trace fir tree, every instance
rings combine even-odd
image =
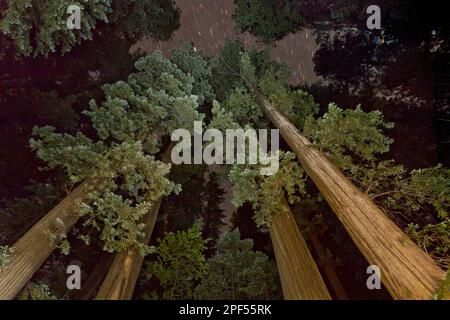
[[[260,252],[253,251],[253,241],[249,239],[241,240],[239,229],[234,230],[220,238],[217,244],[217,251],[216,255],[207,261],[205,273],[201,282],[196,289],[196,293],[200,299],[226,299],[230,300],[251,299],[271,299],[277,296],[275,271],[273,266],[266,255]]]
[[[208,179],[201,197],[203,204],[203,233],[204,237],[210,238],[214,241],[219,238],[220,233],[220,229],[225,225],[223,220],[225,216],[223,211],[220,206],[224,199],[224,190],[220,187],[217,173],[211,172],[208,177]]]

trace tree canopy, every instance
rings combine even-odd
[[[76,136],[57,133],[50,127],[35,128],[35,138],[31,140],[31,145],[41,159],[46,161],[50,168],[63,166],[72,184],[88,178],[93,180],[92,190],[89,196],[90,200],[82,204],[81,211],[85,219],[85,225],[101,232],[100,237],[104,242],[106,251],[122,251],[134,244],[139,245],[145,254],[145,247],[140,244],[143,226],[139,220],[159,198],[180,189],[164,177],[169,171],[169,166],[156,161],[154,157],[147,154],[156,152],[161,143],[161,138],[168,135],[178,127],[191,128],[195,119],[199,119],[197,96],[192,94],[194,79],[182,71],[171,61],[163,57],[161,53],[157,52],[140,59],[135,64],[137,71],[129,76],[127,82],[120,81],[103,87],[106,98],[99,106],[93,99],[90,103],[90,110],[85,112],[90,118],[100,140],[94,141],[79,131]]]
[[[84,1],[28,0],[9,1],[0,21],[0,31],[10,39],[18,55],[27,56],[47,55],[58,50],[62,53],[68,52],[76,45],[86,40],[91,40],[99,25],[112,24],[116,27],[116,31],[127,37],[135,39],[143,35],[149,35],[161,39],[167,39],[180,24],[171,22],[179,20],[179,12],[176,8],[173,1],[166,1],[154,0],[150,1],[134,0],[117,1],[105,0]],[[67,11],[70,5],[77,5],[81,11],[81,29],[71,29],[67,27],[66,22],[69,17]]]

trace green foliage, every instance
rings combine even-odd
[[[8,265],[10,261],[10,257],[12,252],[13,252],[13,249],[7,246],[0,246],[0,270]]]
[[[279,169],[276,174],[269,176],[262,176],[259,171],[260,165],[234,165],[229,174],[230,179],[233,185],[233,202],[238,207],[242,206],[245,202],[250,202],[256,212],[254,217],[256,224],[260,227],[267,225],[270,221],[272,215],[278,213],[286,196],[289,203],[292,204],[299,201],[301,196],[305,194],[305,181],[304,172],[297,162],[294,154],[290,152],[279,152],[280,160]]]
[[[112,1],[112,12],[108,17],[109,22],[117,25],[117,29],[131,39],[136,40],[143,35],[149,35],[161,40],[168,40],[172,34],[179,26],[179,20],[180,12],[173,0],[122,0],[118,1]]]
[[[134,65],[139,72],[129,75],[127,82],[120,81],[114,84],[102,87],[107,99],[99,106],[93,99],[90,103],[90,111],[84,112],[91,117],[93,125],[101,139],[112,139],[117,142],[128,141],[126,142],[142,141],[146,151],[152,153],[157,152],[158,139],[162,135],[166,135],[178,128],[184,128],[188,129],[193,127],[193,122],[201,118],[197,111],[198,105],[196,96],[192,94],[194,80],[191,76],[186,74],[162,55],[158,50],[153,53],[138,60]]]
[[[80,205],[80,212],[84,217],[84,225],[92,228],[101,231],[101,239],[104,243],[104,250],[110,252],[123,251],[136,244],[144,254],[146,248],[142,243],[143,236],[142,232],[143,226],[140,222],[141,218],[160,197],[168,194],[173,191],[178,191],[178,188],[165,177],[171,167],[155,160],[152,156],[144,155],[140,141],[133,144],[124,143],[107,148],[101,143],[94,143],[80,133],[76,137],[65,134],[57,134],[49,127],[35,129],[35,134],[39,135],[40,140],[31,140],[32,148],[37,150],[38,156],[52,168],[61,166],[65,168],[72,182],[78,182],[90,177],[92,182],[91,191],[86,201]],[[67,246],[63,243],[61,248],[64,253]]]
[[[218,56],[213,59],[213,84],[216,92],[219,98],[223,99],[229,92],[242,83],[242,79],[240,74],[241,54],[245,49],[243,42],[237,39],[231,41],[227,41],[223,47],[219,50]]]
[[[384,203],[387,208],[393,212],[400,211],[406,207],[410,211],[403,214],[408,216],[411,222],[406,229],[407,234],[420,246],[430,254],[441,266],[446,267],[450,264],[450,219],[449,215],[450,207],[450,170],[439,165],[429,168],[417,170],[412,170],[406,178],[394,182],[391,187],[393,189],[385,194]]]
[[[45,284],[41,283],[41,284],[33,282],[29,282],[25,287],[19,294],[17,298],[19,300],[58,300],[58,298],[51,292],[49,287]]]
[[[240,55],[239,69],[240,81],[236,81],[234,91],[229,88],[227,99],[231,101],[232,108],[226,108],[233,112],[238,122],[243,126],[251,121],[255,124],[259,124],[264,121],[261,108],[253,96],[248,93],[243,87],[247,86],[250,92],[259,89],[264,96],[277,107],[279,111],[301,130],[307,116],[317,114],[319,105],[314,100],[313,96],[302,90],[298,89],[294,90],[288,87],[286,83],[290,77],[290,71],[285,65],[277,63],[271,60],[269,52],[265,50],[259,51],[253,49],[248,52],[243,51],[233,52]],[[243,119],[248,122],[242,123]]]
[[[92,176],[95,182],[95,188],[89,195],[90,201],[81,204],[80,213],[85,218],[84,225],[101,231],[100,239],[104,242],[104,250],[109,252],[124,251],[135,245],[145,254],[146,246],[142,242],[144,237],[143,230],[144,226],[140,220],[160,198],[172,192],[178,192],[179,188],[165,177],[170,170],[170,166],[157,161],[151,156],[143,154],[141,144],[138,142],[133,145],[124,143],[113,148],[102,158],[101,162],[97,164]]]
[[[204,58],[203,53],[195,50],[192,44],[185,43],[180,49],[176,49],[172,51],[171,61],[175,63],[183,72],[193,77],[195,81],[193,85],[192,93],[198,96],[198,104],[201,105],[205,102],[211,102],[215,97],[214,91],[212,87],[212,67],[211,62]]]
[[[254,64],[252,62],[251,58],[249,54],[245,52],[246,53],[241,53],[240,74],[242,78],[245,83],[251,90],[256,87],[257,83],[257,79],[256,68]]]
[[[321,118],[315,120],[312,116],[308,117],[304,129],[304,134],[321,150],[326,153],[339,168],[348,172],[352,175],[362,175],[366,173],[360,171],[374,166],[378,156],[388,151],[390,144],[394,141],[384,135],[382,130],[388,128],[392,128],[394,124],[385,122],[381,112],[375,111],[366,113],[359,106],[355,109],[341,109],[331,102],[325,115]]]
[[[122,81],[102,87],[107,99],[99,106],[93,99],[90,104],[91,110],[85,113],[90,117],[100,139],[97,143],[79,132],[75,135],[55,133],[52,127],[34,128],[34,137],[30,142],[32,149],[36,150],[38,157],[45,161],[49,168],[63,167],[73,184],[88,178],[91,184],[88,199],[80,205],[79,209],[84,218],[84,226],[100,231],[100,238],[104,244],[104,250],[111,252],[127,250],[131,246],[137,246],[144,255],[148,249],[142,243],[144,225],[140,223],[142,217],[160,197],[179,191],[179,187],[165,178],[170,166],[157,161],[146,153],[155,153],[162,137],[168,135],[176,128],[192,128],[193,122],[201,118],[198,112],[197,96],[193,95],[192,91],[195,81],[191,76],[186,74],[158,51],[138,60],[135,65],[138,72],[131,74],[126,82]],[[89,239],[89,234],[84,236],[85,240]]]
[[[220,206],[224,199],[224,190],[220,187],[219,182],[218,174],[215,172],[210,172],[208,176],[208,180],[201,195],[201,197],[203,204],[202,216],[203,222],[203,235],[213,240],[218,239],[220,234],[220,230],[225,224],[223,220],[225,217],[224,213]]]
[[[68,52],[75,46],[85,40],[92,40],[95,32],[100,34],[104,32],[117,33],[120,37],[129,40],[135,40],[144,35],[148,35],[163,40],[169,39],[172,34],[179,26],[179,19],[180,13],[173,0],[168,1],[154,0],[122,0],[118,1],[106,0],[91,0],[87,1],[75,0],[18,0],[9,2],[0,22],[0,31],[11,40],[18,55],[27,56],[47,55],[57,51],[64,53]],[[66,24],[68,17],[67,8],[71,5],[78,5],[81,10],[81,29],[69,30]],[[108,30],[97,31],[104,24],[108,24]]]
[[[36,153],[38,157],[46,162],[48,167],[52,169],[60,167],[64,168],[71,182],[74,183],[79,182],[93,174],[93,164],[100,163],[102,156],[107,149],[103,142],[94,142],[83,134],[79,132],[74,136],[67,134],[60,134],[56,133],[54,128],[48,126],[40,128],[34,127],[32,136],[37,137],[30,140],[30,146]]]
[[[226,111],[231,113],[235,121],[242,127],[245,127],[248,123],[254,126],[257,125],[261,128],[261,124],[265,124],[266,121],[263,114],[260,105],[256,101],[254,96],[244,87],[238,87],[233,91],[232,91],[222,105]]]
[[[445,277],[441,282],[438,289],[435,294],[434,297],[435,300],[442,300],[446,294],[448,297],[448,295],[450,291],[450,270],[448,270]]]
[[[217,251],[216,255],[207,261],[204,275],[201,282],[197,287],[195,291],[197,295],[200,299],[225,299],[229,300],[252,299],[273,299],[276,295],[276,275],[274,267],[264,253],[252,251],[253,241],[250,239],[241,240],[239,229],[235,230],[221,237],[216,245]]]
[[[236,8],[233,17],[237,25],[241,32],[249,32],[258,37],[266,43],[270,43],[281,38],[290,32],[294,32],[300,28],[304,21],[304,19],[299,13],[297,6],[298,1],[294,0],[266,1],[250,0],[234,0]]]
[[[154,250],[155,260],[148,263],[145,270],[144,275],[145,279],[149,280],[153,277],[157,278],[164,291],[162,298],[167,300],[180,299],[194,299],[194,294],[193,289],[195,282],[199,280],[203,273],[206,261],[203,252],[206,248],[205,244],[207,241],[202,238],[201,225],[197,223],[192,226],[189,230],[175,233],[166,233],[163,239],[158,239],[158,244]]]
[[[412,240],[416,242],[419,246],[436,259],[438,263],[444,267],[448,267],[450,260],[448,256],[450,249],[450,219],[446,219],[441,222],[434,224],[428,224],[422,227],[417,224],[411,223],[408,226],[405,231]]]
[[[30,0],[20,0],[16,1],[9,1],[0,23],[0,31],[9,36],[13,41],[18,54],[26,56],[42,54],[46,55],[59,49],[62,53],[70,51],[72,47],[84,40],[92,39],[92,32],[96,25],[100,21],[107,22],[107,14],[110,12],[111,0],[93,0],[89,1],[55,0],[36,1]],[[66,21],[69,16],[66,12],[69,5],[78,5],[81,9],[82,13],[81,26],[80,30],[69,30],[66,25]]]
[[[257,224],[260,228],[270,222],[270,217],[279,210],[286,196],[290,204],[294,203],[304,191],[304,185],[303,170],[296,164],[294,155],[290,153],[280,153],[280,168],[275,175],[266,177],[260,174],[261,165],[236,165],[232,167],[229,176],[233,184],[234,204],[241,207],[245,202],[250,202],[256,212],[254,217]],[[228,96],[222,106],[216,101],[213,106],[210,127],[221,129],[245,127],[249,125],[257,126],[262,123],[266,126],[261,108],[253,95],[243,86],[238,85]],[[282,67],[270,63],[268,57],[263,54],[253,54],[254,59],[260,61],[255,64],[249,54],[240,52],[241,58],[239,72],[245,80],[246,85],[257,85],[258,74],[263,75],[265,71],[260,69],[260,65],[267,65],[269,70],[278,70],[281,78],[284,73]],[[318,108],[311,96],[299,92],[298,96],[310,107]]]
[[[61,254],[64,255],[69,255],[71,247],[69,242],[67,238],[67,235],[64,234],[59,236],[60,239],[56,246],[57,249],[59,249]]]
[[[234,116],[232,112],[228,111],[227,111],[221,106],[219,102],[215,100],[213,103],[212,114],[212,118],[210,122],[209,127],[224,131],[227,129],[236,129],[240,128],[240,125],[234,120]]]
[[[393,202],[402,203],[407,203],[415,211],[421,210],[423,205],[428,204],[432,205],[437,214],[438,219],[449,219],[450,203],[450,169],[445,168],[441,165],[429,168],[413,170],[411,170],[409,179],[399,182],[397,187],[402,189],[402,193],[396,195]],[[408,195],[410,195],[414,193],[415,199],[415,203],[409,203]]]
[[[273,73],[268,73],[259,81],[259,88],[266,98],[286,117],[300,130],[302,130],[307,117],[316,114],[319,109],[319,105],[314,100],[313,96],[303,90],[299,89],[293,90],[286,87],[284,78],[278,79]]]
[[[302,90],[293,90],[286,85],[287,75],[283,68],[267,61],[262,54],[260,60],[251,59],[249,54],[243,53],[238,45],[234,45],[234,54],[239,53],[241,58],[239,71],[240,81],[236,75],[236,87],[243,84],[253,88],[257,80],[259,90],[297,127],[347,175],[408,233],[422,247],[441,265],[445,267],[448,263],[449,234],[448,211],[449,197],[448,170],[440,167],[409,171],[392,160],[381,160],[393,141],[384,134],[383,130],[392,128],[393,124],[385,121],[380,111],[364,112],[359,106],[354,109],[342,109],[331,103],[326,114],[321,118],[315,120],[313,116],[318,110],[318,106],[311,95]],[[258,191],[262,189],[257,181],[259,177],[258,172],[242,168],[233,168],[230,174],[235,185],[235,203],[240,206],[246,201],[250,201],[257,212],[255,216],[258,225],[263,225],[269,221],[274,204],[279,206],[282,193],[271,193],[273,187],[269,187],[266,195],[258,195]],[[224,102],[224,108],[213,108],[213,124],[236,122],[235,114],[239,116],[247,109],[227,108]],[[265,69],[259,66],[264,65]]]
[[[221,99],[225,99],[231,91],[238,87],[245,87],[247,84],[252,86],[256,85],[255,81],[269,74],[284,83],[289,79],[291,75],[290,68],[285,64],[277,63],[271,59],[271,53],[269,49],[260,50],[255,47],[247,50],[242,41],[236,39],[231,41],[227,41],[220,51],[217,57],[213,59],[213,84],[218,97]]]

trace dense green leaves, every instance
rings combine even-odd
[[[259,116],[262,118],[262,113],[261,108],[256,102],[252,95],[256,89],[259,89],[264,96],[285,116],[295,125],[301,130],[303,127],[306,117],[317,113],[319,105],[315,102],[313,97],[304,90],[291,88],[286,84],[291,74],[285,65],[276,63],[271,61],[267,51],[260,51],[252,50],[248,52],[240,52],[240,69],[239,74],[241,75],[242,85],[237,84],[234,93],[232,92],[227,99],[232,101],[237,99],[233,97],[235,96],[246,102],[239,108],[244,110],[251,115],[253,113],[252,117],[246,121],[252,120]],[[245,89],[238,89],[246,86],[252,94],[249,95]],[[259,124],[264,121],[259,119],[254,124]],[[240,114],[236,113],[237,119],[239,120]],[[257,109],[255,116],[253,109]],[[253,102],[250,105],[249,101]]]
[[[275,268],[264,253],[252,250],[254,242],[250,239],[241,240],[239,229],[235,230],[221,237],[216,245],[217,251],[216,255],[208,260],[206,264],[206,268],[201,282],[196,289],[196,293],[200,299],[226,299],[230,300],[249,299],[272,299],[276,297],[276,277]]]
[[[240,128],[240,125],[234,120],[234,116],[232,112],[225,110],[222,106],[218,101],[214,101],[212,111],[211,109],[212,114],[212,118],[209,125],[210,128],[214,128],[225,132],[226,129],[235,129]]]
[[[185,73],[193,77],[194,81],[192,91],[192,93],[198,96],[198,104],[201,105],[205,102],[211,102],[215,97],[214,91],[211,84],[212,82],[212,65],[210,61],[204,58],[203,53],[194,49],[193,45],[185,43],[181,48],[173,50],[171,60],[173,62]]]
[[[98,21],[102,21],[107,22],[107,14],[110,12],[111,0],[95,0],[87,2],[83,1],[57,0],[42,0],[38,1],[26,0],[20,0],[18,1],[10,1],[7,9],[3,14],[3,18],[0,23],[0,30],[12,38],[18,54],[26,56],[42,54],[46,55],[59,49],[63,52],[67,52],[75,45],[79,43],[83,40],[91,39],[93,30]],[[68,30],[66,22],[69,16],[66,12],[69,5],[78,5],[82,11],[81,30]]]
[[[94,127],[102,139],[112,138],[116,141],[142,141],[146,151],[153,153],[157,151],[160,136],[170,134],[174,129],[181,128],[192,129],[194,121],[199,119],[197,96],[192,94],[194,80],[191,76],[186,74],[173,63],[164,57],[158,50],[153,53],[138,60],[135,65],[138,72],[131,74],[126,82],[120,81],[111,85],[105,85],[103,89],[107,99],[99,106],[93,99],[90,104],[90,110],[85,113],[91,117]]]
[[[203,273],[206,261],[203,252],[206,248],[206,240],[202,239],[201,225],[197,223],[192,226],[189,230],[175,233],[166,233],[163,239],[158,239],[158,244],[154,250],[155,260],[150,262],[147,266],[144,274],[147,281],[153,277],[158,279],[159,283],[163,290],[162,298],[171,300],[176,299],[192,299],[194,295],[193,289],[196,281],[200,279]]]
[[[355,109],[341,109],[331,102],[326,113],[322,118],[315,120],[312,116],[308,117],[304,130],[304,134],[325,153],[329,154],[333,161],[342,169],[350,172],[355,175],[358,169],[365,170],[364,166],[373,167],[375,162],[380,155],[388,151],[390,144],[394,141],[384,135],[382,130],[388,128],[392,128],[393,124],[384,121],[382,113],[378,111],[368,112],[364,112],[359,106]]]
[[[53,127],[46,126],[41,128],[35,127],[33,130],[33,137],[30,141],[31,148],[36,151],[37,156],[47,163],[48,168],[52,168],[63,167],[72,183],[81,181],[92,174],[92,165],[100,161],[102,156],[106,151],[107,148],[102,141],[94,142],[83,134],[79,132],[74,136],[67,134],[62,134],[56,133]]]
[[[413,170],[410,173],[410,177],[405,184],[400,186],[403,190],[403,194],[396,197],[394,201],[399,202],[407,201],[407,194],[415,194],[418,205],[410,205],[415,210],[420,210],[420,204],[424,204],[427,203],[433,206],[437,214],[438,218],[443,219],[449,218],[450,206],[450,169],[445,168],[441,165],[437,165],[437,166],[429,168]]]
[[[56,133],[53,127],[34,128],[34,137],[30,142],[38,157],[45,161],[49,168],[63,167],[73,184],[89,178],[93,186],[88,198],[80,207],[80,212],[84,217],[84,225],[100,232],[100,238],[104,244],[104,250],[109,252],[125,250],[136,244],[144,254],[147,248],[141,243],[143,236],[143,225],[139,222],[143,216],[160,197],[180,189],[164,177],[169,171],[169,166],[161,163],[147,154],[156,152],[161,143],[162,137],[167,136],[176,128],[192,128],[194,121],[202,118],[198,112],[197,96],[191,93],[196,80],[179,69],[177,65],[162,56],[159,51],[138,60],[135,65],[138,72],[131,74],[126,82],[122,81],[103,87],[106,98],[100,105],[92,99],[90,105],[91,109],[85,113],[90,117],[100,139],[95,142],[80,132],[75,136]],[[82,238],[90,243],[89,234]]]
[[[248,92],[247,88],[241,87],[237,87],[227,98],[222,105],[227,112],[231,112],[235,121],[243,127],[248,124],[257,125],[261,125],[265,121],[260,105],[256,101],[254,96]]]
[[[27,56],[47,55],[57,51],[64,53],[69,51],[75,46],[85,40],[92,40],[94,32],[98,32],[99,24],[111,24],[109,33],[117,33],[126,38],[134,40],[144,35],[148,35],[161,39],[168,39],[175,29],[179,28],[179,11],[175,6],[174,1],[149,0],[122,0],[118,1],[106,0],[75,1],[67,0],[18,0],[9,2],[0,22],[0,31],[10,38],[18,55]],[[67,10],[70,5],[77,5],[81,12],[81,29],[70,30],[65,23],[69,17]]]
[[[179,28],[179,19],[180,13],[173,0],[117,0],[112,2],[112,13],[107,17],[111,24],[117,24],[117,28],[119,32],[125,34],[128,38],[137,39],[143,35],[152,36],[158,39],[165,40],[169,39],[174,31]]]
[[[250,202],[255,210],[255,214],[254,219],[259,227],[265,226],[269,223],[272,216],[281,210],[284,199],[287,198],[288,202],[292,204],[299,201],[301,195],[305,193],[305,179],[303,170],[297,162],[294,154],[290,152],[280,152],[280,158],[279,169],[276,174],[269,176],[264,176],[260,174],[259,165],[234,165],[229,174],[233,187],[233,201],[236,206],[241,206],[246,202]]]
[[[61,166],[65,168],[72,182],[77,182],[89,178],[92,183],[92,189],[84,203],[80,205],[79,211],[84,217],[84,225],[101,232],[100,238],[104,243],[104,250],[110,252],[127,250],[131,245],[137,245],[145,254],[145,247],[142,243],[143,233],[143,225],[139,222],[143,216],[160,197],[178,189],[175,185],[165,178],[171,167],[155,160],[152,156],[144,155],[140,141],[133,144],[124,143],[108,148],[103,143],[94,143],[87,138],[80,134],[75,137],[67,135],[55,134],[49,127],[36,129],[36,134],[40,134],[40,140],[31,140],[32,147],[37,150],[38,156],[48,163],[50,167],[57,167]]]
[[[297,5],[299,1],[295,0],[263,1],[253,0],[234,0],[236,6],[234,18],[241,32],[247,31],[257,36],[267,43],[280,39],[288,33],[296,31],[300,27],[303,22],[303,17],[299,14]]]
[[[270,102],[300,130],[302,130],[307,117],[315,114],[318,112],[319,106],[314,100],[313,96],[301,89],[291,89],[286,86],[282,79],[277,79],[273,74],[269,73],[262,78],[259,83],[259,88],[261,91]]]
[[[291,73],[290,68],[285,64],[276,62],[271,59],[271,52],[269,48],[261,49],[254,47],[246,49],[242,41],[237,39],[232,41],[227,41],[224,46],[220,49],[218,56],[212,59],[213,69],[213,84],[218,97],[222,100],[226,98],[232,90],[238,87],[252,86],[256,85],[256,80],[262,78],[266,75],[271,75],[275,78],[283,82],[287,81],[290,77]]]
[[[104,243],[104,250],[109,252],[124,251],[137,244],[143,255],[146,251],[146,245],[142,244],[144,236],[144,226],[141,222],[142,217],[147,213],[160,197],[167,195],[174,191],[178,192],[179,188],[165,177],[170,169],[170,165],[163,164],[157,161],[151,156],[143,154],[140,143],[131,144],[124,143],[111,149],[95,166],[91,177],[95,182],[95,188],[89,195],[89,201],[84,202],[80,208],[80,212],[85,218],[83,224],[94,229],[101,230],[100,238]]]

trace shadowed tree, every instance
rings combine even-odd
[[[266,255],[260,252],[252,250],[254,242],[250,239],[241,240],[239,229],[235,230],[221,237],[216,245],[217,251],[216,255],[207,261],[204,275],[201,282],[197,287],[195,291],[200,299],[222,299],[231,300],[254,299],[273,299],[278,297],[278,293],[276,287],[276,279],[275,268]]]
[[[201,195],[202,202],[204,203],[203,208],[203,212],[202,216],[203,220],[203,234],[205,238],[211,238],[214,244],[219,237],[220,233],[220,228],[224,226],[223,218],[225,217],[224,213],[220,206],[224,199],[224,193],[223,189],[219,186],[219,182],[218,178],[217,173],[211,172],[208,177],[208,180]]]

